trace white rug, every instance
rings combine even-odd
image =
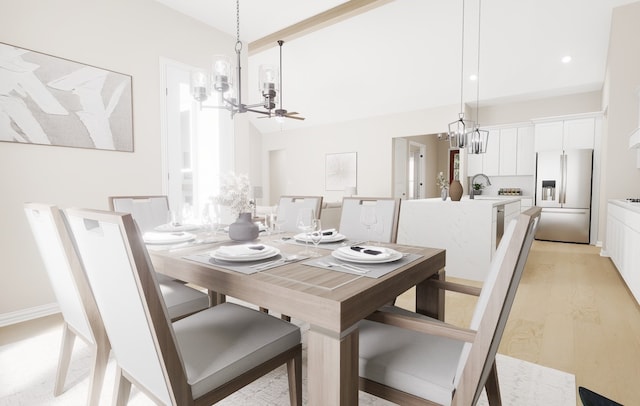
[[[62,328],[46,332],[23,341],[0,347],[0,406],[30,405],[82,405],[86,401],[90,360],[89,348],[80,340],[76,342],[64,393],[58,397],[53,397],[53,386],[58,359]],[[504,406],[576,406],[575,376],[570,374],[498,354],[497,363]],[[280,367],[271,373],[223,400],[219,405],[288,405],[288,387],[285,367]],[[114,378],[115,365],[113,358],[109,363],[101,396],[101,405],[110,405]],[[360,392],[360,405],[391,405],[393,404],[364,393]],[[151,401],[133,388],[130,402],[131,406],[153,405]],[[306,359],[303,365],[303,386],[306,388]],[[487,405],[484,393],[478,405]],[[306,404],[306,392],[303,388],[303,396]]]

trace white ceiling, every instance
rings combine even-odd
[[[450,0],[396,0],[356,16],[287,42],[283,47],[283,108],[300,112],[306,121],[287,120],[281,125],[273,119],[259,119],[252,112],[252,121],[261,132],[270,132],[448,105],[459,105],[461,89],[461,52],[462,2]],[[601,89],[604,78],[612,8],[634,2],[630,0],[484,0],[482,4],[480,58],[480,104],[515,101]],[[338,0],[240,0],[240,39],[246,44],[345,2]],[[232,0],[156,0],[162,3],[236,37],[236,2]],[[475,106],[477,82],[468,81],[468,76],[477,71],[478,0],[465,0],[465,17],[464,102]],[[258,65],[265,63],[278,64],[278,50],[277,46],[249,57],[249,66],[242,68],[249,73],[248,89],[257,89]],[[258,101],[258,90],[249,94],[249,104]],[[573,61],[565,65],[559,60],[567,54]]]

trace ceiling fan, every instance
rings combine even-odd
[[[289,112],[285,109],[282,108],[282,96],[283,92],[282,90],[283,86],[282,81],[282,46],[284,42],[283,40],[278,40],[277,42],[279,45],[280,67],[279,72],[280,80],[279,108],[275,109],[272,114],[271,112],[268,116],[257,117],[260,118],[268,118],[275,117],[276,119],[281,118],[289,118],[299,120],[305,120],[305,118],[297,116],[301,113],[295,112]]]

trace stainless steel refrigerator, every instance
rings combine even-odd
[[[566,150],[538,152],[536,165],[536,205],[542,208],[540,223],[536,232],[535,238],[541,240],[582,243],[590,243],[590,235],[591,199],[592,181],[593,150],[589,149]]]

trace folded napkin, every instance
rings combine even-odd
[[[268,248],[263,245],[254,245],[245,245],[223,246],[218,248],[216,252],[221,255],[231,257],[242,257],[259,255],[264,253]]]
[[[334,227],[333,229],[321,230],[322,236],[332,236],[338,233],[337,232]]]
[[[195,238],[195,235],[185,232],[173,232],[169,233],[165,232],[152,232],[150,231],[143,234],[143,240],[147,243],[170,243],[187,241],[191,239]]]
[[[370,260],[374,259],[379,260],[385,259],[391,257],[392,253],[387,249],[383,247],[365,246],[353,246],[349,247],[343,247],[339,249],[342,254],[346,256],[354,258],[358,258]]]

